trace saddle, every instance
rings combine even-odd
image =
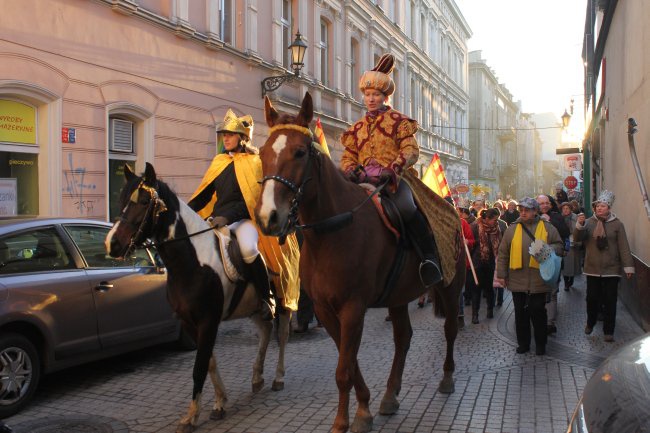
[[[226,226],[224,226],[213,230],[218,240],[219,251],[227,278],[233,283],[244,279],[244,263],[236,236]]]

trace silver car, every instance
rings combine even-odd
[[[594,373],[587,383],[570,421],[567,433],[650,433],[650,332],[630,342],[608,357]]]
[[[17,412],[32,398],[42,374],[164,342],[179,341],[191,349],[192,343],[182,331],[167,301],[165,268],[155,262],[151,250],[136,250],[128,260],[118,260],[106,255],[104,240],[111,227],[109,223],[77,219],[40,219],[0,220],[0,420]]]

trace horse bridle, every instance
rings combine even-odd
[[[312,157],[318,157],[319,153],[315,154],[316,150],[314,145],[313,134],[309,128],[291,124],[279,124],[270,128],[268,133],[269,137],[278,130],[283,129],[295,130],[309,137],[311,140],[307,150],[307,165],[305,169],[305,174],[300,185],[298,186],[290,180],[279,175],[270,175],[264,176],[260,182],[263,186],[266,181],[270,180],[274,180],[282,184],[294,193],[290,203],[290,208],[287,222],[278,236],[280,245],[283,245],[288,235],[294,232],[298,228],[302,228],[297,224],[298,218],[298,207],[304,193],[305,186],[311,179]]]
[[[308,161],[301,184],[298,186],[290,180],[278,175],[270,175],[264,176],[260,182],[262,185],[268,180],[274,180],[279,182],[292,191],[294,195],[291,201],[287,223],[278,236],[280,245],[284,244],[286,237],[297,229],[303,230],[308,229],[312,229],[318,232],[322,232],[331,231],[342,227],[352,222],[352,215],[382,190],[389,181],[386,181],[377,186],[375,190],[370,194],[360,203],[351,210],[329,217],[317,222],[308,224],[297,224],[298,220],[298,209],[300,201],[304,193],[305,185],[312,179],[311,175],[312,167],[312,158],[320,158],[321,152],[317,149],[318,143],[313,141],[313,134],[308,128],[297,125],[289,124],[280,124],[271,127],[268,133],[269,137],[275,132],[280,129],[288,129],[300,132],[312,139],[307,152]]]
[[[129,245],[123,256],[126,257],[132,251],[139,246],[145,245],[146,241],[138,243],[137,240],[144,233],[144,229],[148,221],[151,213],[153,217],[152,227],[156,225],[161,213],[167,211],[167,207],[163,200],[160,198],[156,188],[146,185],[142,179],[131,195],[129,201],[122,211],[119,217],[119,221],[134,227],[136,226],[124,216],[132,203],[138,204],[138,196],[141,189],[149,193],[150,199],[145,212],[144,216],[137,229],[130,239]]]

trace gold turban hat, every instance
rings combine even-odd
[[[253,119],[251,115],[245,115],[241,117],[238,117],[230,108],[226,114],[222,123],[218,124],[216,129],[217,133],[224,132],[230,132],[242,134],[247,137],[247,141],[252,140],[253,130]]]
[[[364,72],[359,82],[359,89],[363,92],[367,89],[375,89],[388,96],[392,95],[395,90],[395,86],[394,82],[390,76],[394,68],[394,56],[390,54],[384,54],[372,70]]]

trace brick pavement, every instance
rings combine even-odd
[[[442,319],[432,317],[431,305],[419,310],[414,302],[410,307],[414,334],[406,366],[398,413],[390,417],[375,415],[373,432],[408,433],[457,432],[563,432],[581,392],[594,369],[605,357],[626,342],[643,333],[620,303],[614,343],[603,343],[601,321],[590,336],[585,335],[584,279],[580,278],[571,292],[560,291],[558,334],[549,339],[546,356],[515,354],[514,317],[510,295],[492,319],[486,319],[483,305],[478,326],[469,324],[459,334],[456,346],[456,392],[450,395],[439,394],[437,390],[445,348]],[[47,432],[42,426],[64,419],[76,424],[77,420],[91,419],[102,423],[102,430],[74,429],[78,433],[104,432],[131,433],[174,432],[177,421],[187,408],[191,391],[191,370],[194,352],[178,352],[166,346],[152,349],[56,373],[45,378],[32,404],[21,413],[7,420],[17,433]],[[253,327],[247,320],[223,324],[217,347],[219,367],[229,395],[226,420],[214,422],[208,419],[213,393],[211,385],[206,383],[198,433],[251,433],[328,432],[334,417],[338,398],[334,377],[336,362],[336,348],[323,329],[313,327],[307,334],[293,335],[286,355],[287,369],[285,390],[273,393],[269,388],[277,358],[277,347],[273,343],[267,356],[266,375],[267,386],[257,395],[250,391],[251,366],[257,345]],[[360,364],[371,393],[371,410],[376,414],[391,364],[393,351],[391,324],[384,321],[385,309],[368,311],[359,359]]]

